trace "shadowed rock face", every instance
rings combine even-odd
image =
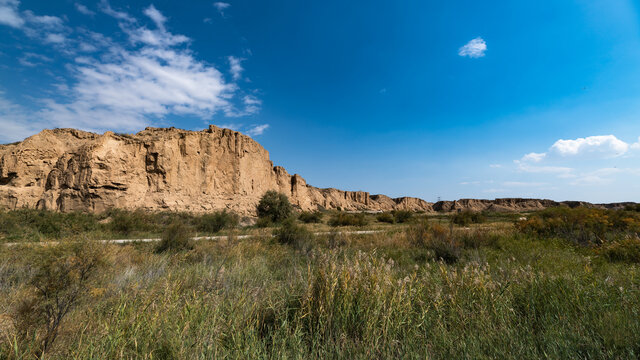
[[[18,143],[0,146],[0,208],[36,208],[63,211],[80,211],[101,212],[111,208],[166,210],[197,212],[227,209],[246,215],[253,215],[260,197],[268,190],[276,190],[287,195],[293,204],[303,210],[330,209],[381,211],[404,209],[429,212],[469,210],[520,211],[535,210],[562,204],[547,200],[515,199],[443,201],[433,204],[417,198],[392,198],[382,195],[370,195],[366,192],[316,188],[307,184],[300,175],[289,175],[284,168],[273,165],[266,150],[251,138],[235,131],[211,126],[204,131],[188,131],[172,128],[148,128],[134,135],[119,135],[109,132],[102,135],[71,129],[45,130]]]

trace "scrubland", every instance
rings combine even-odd
[[[0,212],[0,241],[22,244],[0,247],[0,359],[111,359],[309,358],[524,359],[634,359],[640,357],[640,214],[634,209],[623,211],[560,208],[529,214],[500,214],[464,215],[307,213],[299,218],[264,224],[265,228],[239,227],[237,216],[219,213],[199,216],[167,213],[115,212],[99,216],[26,211]],[[95,243],[97,238],[161,235],[162,242],[119,245]],[[188,238],[195,234],[225,234],[223,241],[193,241]],[[351,229],[378,229],[378,233],[358,235],[341,233]],[[57,245],[37,245],[32,242],[56,240]],[[248,239],[236,239],[241,232],[257,235]]]

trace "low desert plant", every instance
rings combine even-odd
[[[381,213],[376,216],[376,220],[379,222],[388,223],[392,224],[395,223],[395,219],[393,215],[391,213],[385,212],[383,213]]]
[[[412,219],[413,215],[413,212],[408,210],[393,210],[392,214],[396,223],[404,223],[408,222]]]
[[[281,223],[281,224],[274,232],[275,239],[282,244],[290,245],[299,250],[309,251],[311,247],[311,242],[313,238],[313,234],[304,226],[296,223],[294,218],[289,218]]]
[[[315,212],[302,212],[298,215],[298,219],[303,222],[306,223],[321,223],[322,221],[323,214],[322,213],[318,211],[313,211]]]
[[[216,212],[204,214],[196,219],[196,230],[207,233],[216,233],[224,229],[232,229],[237,227],[239,223],[239,218],[237,214],[224,210]]]
[[[273,190],[270,190],[265,193],[260,200],[256,210],[259,218],[269,218],[272,222],[277,223],[284,221],[290,217],[293,209],[286,195],[277,192]]]
[[[467,226],[471,224],[477,224],[482,223],[486,221],[486,217],[480,212],[476,212],[468,210],[464,210],[466,211],[459,212],[451,216],[451,221],[455,224],[461,226]]]
[[[458,240],[453,236],[450,230],[438,224],[432,225],[425,221],[410,227],[406,231],[406,235],[409,241],[415,246],[421,248],[425,248],[432,251],[436,259],[441,260],[449,264],[457,262],[461,256],[462,250],[462,246]]]
[[[640,238],[628,236],[622,239],[617,240],[603,245],[598,251],[610,261],[619,262],[640,263]]]
[[[192,236],[192,231],[190,227],[180,222],[175,222],[166,227],[163,233],[160,241],[155,248],[155,253],[174,252],[186,250],[191,250],[193,247],[191,238]]]
[[[19,336],[23,339],[36,337],[38,345],[36,351],[39,357],[46,353],[53,344],[57,337],[63,320],[89,290],[88,283],[98,267],[102,262],[102,255],[98,248],[84,241],[56,245],[38,250],[33,259],[33,275],[29,283],[31,289],[27,292],[27,296],[21,300],[14,314],[15,321]]]
[[[367,218],[364,213],[351,213],[339,212],[334,214],[329,221],[329,225],[336,227],[337,226],[364,226],[368,224]]]

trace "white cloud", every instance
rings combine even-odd
[[[172,114],[209,119],[219,112],[228,116],[242,116],[257,113],[262,101],[253,95],[246,95],[236,84],[225,81],[223,74],[212,65],[196,58],[189,49],[182,45],[190,41],[186,36],[172,34],[165,29],[166,18],[156,7],[150,6],[143,12],[155,22],[157,29],[148,29],[127,13],[113,9],[106,0],[100,3],[101,10],[118,20],[119,25],[129,37],[129,43],[118,44],[104,35],[77,28],[78,39],[69,40],[66,48],[75,47],[63,54],[77,54],[78,49],[86,52],[81,56],[73,55],[75,59],[66,66],[72,75],[71,81],[56,84],[58,98],[40,99],[41,109],[28,111],[3,100],[0,104],[0,122],[4,131],[0,138],[13,141],[46,127],[72,127],[93,131],[113,130],[118,131],[134,131]],[[266,123],[249,129],[246,133],[259,136],[269,127]],[[49,33],[46,40],[53,43],[65,41],[63,36],[56,38],[57,33]],[[25,57],[25,62],[33,58]]]
[[[29,23],[33,25],[40,26],[45,29],[58,31],[62,30],[64,26],[61,18],[54,16],[38,16],[28,10],[24,12],[24,14],[26,19]]]
[[[533,152],[523,156],[522,161],[532,162],[536,162],[536,163],[541,161],[546,157],[546,153],[537,153]]]
[[[25,24],[25,20],[21,16],[18,11],[19,1],[17,0],[0,0],[0,24],[8,25],[15,28],[21,28]]]
[[[148,17],[152,19],[158,28],[164,30],[164,24],[167,20],[167,18],[155,8],[153,4],[144,10],[144,14],[148,16]]]
[[[130,15],[125,12],[117,11],[112,8],[107,0],[101,0],[100,4],[99,5],[100,10],[106,14],[111,16],[117,19],[131,23],[136,22],[135,18],[131,17]]]
[[[60,44],[65,42],[66,40],[65,36],[61,34],[55,33],[50,33],[52,34],[47,34],[44,40],[45,42],[55,44]]]
[[[254,136],[261,135],[263,134],[265,130],[269,128],[269,125],[267,124],[263,124],[261,125],[257,125],[253,127],[246,131],[246,134],[250,136]]]
[[[244,60],[233,56],[229,56],[228,59],[230,67],[230,72],[232,75],[234,81],[238,81],[241,77],[242,72],[244,69],[240,63]]]
[[[523,172],[532,173],[536,173],[557,174],[561,177],[569,177],[573,176],[572,173],[574,169],[569,167],[555,166],[537,166],[528,164],[528,163],[516,160],[515,162],[519,171]]]
[[[600,136],[593,136],[571,140],[558,140],[550,147],[550,152],[563,157],[576,156],[584,156],[609,158],[619,156],[624,154],[629,150],[630,145],[612,135],[602,135]]]
[[[479,58],[484,56],[487,49],[486,43],[484,39],[479,37],[468,42],[467,44],[460,48],[458,52],[459,56],[474,58]]]
[[[25,138],[42,129],[44,125],[41,120],[31,118],[29,112],[22,107],[5,98],[5,94],[0,91],[0,127],[2,130],[0,133],[0,141],[7,142]]]
[[[25,52],[23,56],[18,59],[21,65],[29,67],[34,67],[39,65],[43,63],[44,62],[50,62],[54,60],[46,56],[34,53],[29,52]]]
[[[76,2],[75,5],[77,11],[85,15],[91,16],[95,15],[95,12],[89,9],[84,5]]]
[[[223,12],[231,6],[231,4],[224,2],[215,2],[213,5],[220,13],[223,16],[226,14]]]
[[[547,185],[547,183],[541,182],[529,182],[511,181],[507,181],[503,183],[504,186],[511,187],[538,187]]]

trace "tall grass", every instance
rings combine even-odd
[[[566,241],[501,228],[470,230],[424,226],[420,241],[410,231],[349,236],[341,235],[339,247],[334,235],[308,238],[314,247],[305,253],[290,245],[305,225],[292,223],[283,225],[283,240],[253,239],[195,243],[190,251],[156,253],[152,244],[107,245],[103,248],[104,268],[86,283],[88,297],[69,312],[47,357],[53,359],[82,358],[325,358],[492,359],[496,358],[535,359],[539,358],[636,359],[640,353],[640,269],[637,264],[621,263],[588,248],[577,247]],[[34,263],[30,255],[32,247],[0,248],[0,319],[11,316],[19,299],[30,289]],[[12,326],[0,321],[0,358],[27,359],[35,354],[28,339],[18,339]],[[428,244],[437,236],[455,241],[459,252],[456,263],[434,256]]]

